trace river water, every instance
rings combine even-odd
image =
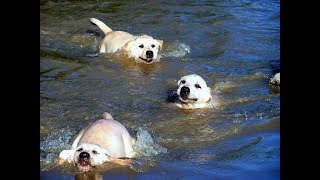
[[[280,2],[276,0],[259,0],[171,1],[98,1],[52,1],[40,0],[40,179],[47,179],[151,179],[213,179],[280,179],[280,89],[268,86],[269,77],[280,71]],[[137,159],[133,167],[114,167],[90,174],[80,174],[70,165],[58,165],[58,154],[64,149],[69,148],[77,131],[93,121],[100,119],[105,111],[111,113],[113,117],[124,125],[135,138],[139,133],[142,157]],[[164,41],[161,61],[150,65],[133,63],[115,55],[94,56],[98,51],[103,35],[99,29],[88,22],[91,17],[99,19],[115,30],[121,30],[136,34],[147,34]],[[216,105],[215,109],[181,110],[168,101],[168,96],[183,75],[199,73],[213,90]]]

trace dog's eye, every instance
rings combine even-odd
[[[197,88],[201,88],[202,87],[198,84],[195,84],[196,89]]]
[[[143,46],[142,44],[138,47],[143,48],[144,48],[144,44]]]
[[[152,44],[151,47],[154,48],[155,46],[156,45]]]
[[[91,152],[94,154],[98,154],[98,152],[94,150]]]
[[[184,84],[187,82],[184,80],[182,80],[181,83]]]
[[[83,148],[81,148],[77,150],[79,152],[83,150]]]

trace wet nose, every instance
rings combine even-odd
[[[149,58],[153,58],[153,51],[146,51],[146,57]]]
[[[180,91],[180,95],[182,96],[187,95],[190,93],[190,89],[188,87],[184,86],[183,86]]]
[[[80,158],[89,158],[90,156],[90,154],[86,152],[81,152],[79,155]]]
[[[186,93],[190,93],[190,89],[187,87],[185,86],[181,88],[181,92]]]

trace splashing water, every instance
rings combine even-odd
[[[167,149],[154,142],[151,136],[147,130],[139,129],[139,130],[137,133],[137,139],[135,144],[133,148],[138,154],[138,156],[153,156],[157,155],[161,153],[167,153]]]
[[[135,171],[138,172],[145,172],[150,168],[156,165],[157,163],[155,159],[156,156],[162,154],[166,154],[167,152],[167,148],[161,146],[153,140],[153,139],[148,131],[141,128],[140,127],[136,135],[136,142],[133,147],[134,151],[137,153],[134,162],[130,168]]]
[[[162,55],[165,57],[176,57],[174,58],[182,57],[191,52],[191,49],[189,45],[184,44],[184,43],[175,42],[173,43],[168,44],[164,50]]]
[[[70,149],[74,134],[77,133],[68,128],[59,129],[58,131],[54,131],[50,134],[42,139],[40,143],[40,163],[43,171],[53,169],[57,167],[59,158],[58,157],[60,152],[65,149]],[[162,153],[165,154],[167,153],[167,149],[161,146],[155,142],[148,131],[140,128],[136,135],[137,139],[135,144],[133,148],[137,153],[137,161],[135,161],[135,166],[131,167],[133,170],[143,172],[146,168],[146,164],[151,165],[150,164],[156,164],[152,157],[158,155]]]
[[[63,128],[57,131],[53,131],[49,136],[43,138],[40,143],[40,162],[43,166],[43,170],[47,169],[54,165],[54,164],[58,159],[58,154],[64,149],[70,149],[71,147],[70,143],[74,134],[74,132],[67,128]]]

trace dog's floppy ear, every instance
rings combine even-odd
[[[133,45],[133,41],[130,41],[126,43],[121,49],[125,50],[123,51],[129,52],[130,50]]]
[[[157,40],[157,41],[159,44],[159,50],[161,50],[163,46],[163,40]]]
[[[180,79],[177,84],[179,87],[181,80],[181,79]]]
[[[73,162],[73,158],[75,150],[73,149],[69,150],[63,150],[59,155],[60,158],[65,160],[69,163],[72,163]]]
[[[177,85],[179,86],[184,77],[181,77],[178,81]]]
[[[104,148],[99,148],[101,149],[96,149],[99,153],[98,157],[97,155],[95,161],[96,165],[99,165],[104,163],[105,162],[109,162],[113,160],[113,159]]]

